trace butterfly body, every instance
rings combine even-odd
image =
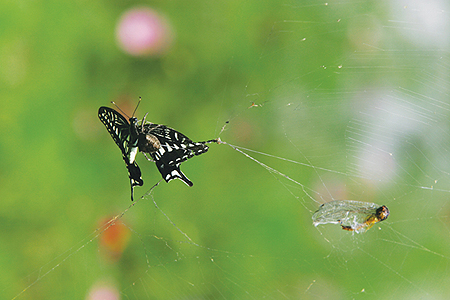
[[[158,138],[152,134],[148,133],[147,134],[141,133],[138,138],[138,143],[139,151],[142,152],[147,153],[151,153],[157,151],[161,146],[160,142]]]

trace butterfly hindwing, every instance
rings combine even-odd
[[[134,190],[134,186],[142,186],[143,184],[143,180],[141,176],[141,172],[139,167],[136,162],[135,160],[132,164],[127,164],[127,169],[129,174],[131,190],[131,200],[133,201]]]
[[[209,147],[204,143],[196,143],[181,133],[175,130],[162,125],[147,123],[142,126],[141,134],[147,135],[149,134],[155,136],[159,141],[160,147],[150,154],[162,176],[165,181],[168,182],[177,178],[185,182],[188,186],[192,186],[194,184],[180,171],[180,164],[195,155],[199,155],[208,151]]]
[[[172,180],[177,178],[181,180],[189,186],[192,187],[193,185],[192,181],[189,180],[180,169],[180,164],[173,165],[165,164],[160,160],[155,160],[156,165],[161,174],[163,178],[166,182],[170,182]]]

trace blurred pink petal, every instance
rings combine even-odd
[[[120,47],[127,53],[136,56],[149,56],[162,54],[168,49],[172,41],[172,31],[166,19],[152,9],[146,8],[136,8],[127,11],[122,16],[116,28],[116,36]]]

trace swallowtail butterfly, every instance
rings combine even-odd
[[[180,171],[180,164],[193,156],[207,152],[209,148],[206,144],[209,143],[218,142],[218,140],[211,140],[204,142],[194,142],[181,133],[171,128],[161,125],[150,123],[146,123],[144,118],[141,124],[140,133],[138,139],[138,146],[140,151],[149,153],[154,161],[164,180],[167,182],[177,178],[181,180],[189,186],[193,186],[193,183]]]
[[[219,139],[202,142],[194,142],[184,135],[177,131],[162,125],[145,122],[145,116],[139,125],[138,118],[132,117],[127,121],[122,115],[112,108],[106,107],[100,107],[98,113],[99,118],[105,126],[113,139],[121,151],[129,174],[131,189],[131,199],[133,202],[133,196],[134,186],[142,186],[143,182],[140,169],[135,160],[136,155],[138,151],[150,154],[164,180],[167,182],[177,178],[183,181],[189,186],[193,186],[193,183],[180,171],[180,164],[195,155],[199,155],[208,151],[207,143],[219,143]]]
[[[127,168],[129,174],[131,189],[131,199],[133,202],[133,194],[134,186],[143,186],[143,181],[140,169],[135,160],[138,149],[138,139],[139,135],[137,126],[138,122],[137,118],[131,117],[128,122],[122,115],[112,108],[106,107],[99,107],[98,116],[101,122],[103,123],[113,139],[122,152],[122,156]]]

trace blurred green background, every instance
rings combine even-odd
[[[1,133],[0,204],[0,299],[91,299],[100,286],[118,297],[94,299],[376,299],[426,298],[443,299],[449,292],[448,248],[450,244],[447,199],[450,190],[446,155],[448,147],[448,23],[438,23],[448,5],[438,2],[433,8],[410,2],[358,1],[319,3],[315,1],[166,1],[144,2],[124,1],[22,2],[7,1],[0,4],[0,100]],[[120,152],[97,117],[97,109],[114,101],[130,115],[141,96],[142,100],[136,115],[140,119],[148,111],[147,120],[172,127],[198,142],[219,137],[226,142],[277,156],[251,155],[302,184],[268,172],[261,166],[225,145],[211,145],[209,152],[182,164],[181,170],[195,183],[190,189],[180,181],[163,182],[122,216],[122,230],[112,234],[110,245],[102,222],[125,211],[130,204],[129,183]],[[119,49],[115,29],[122,14],[132,7],[150,7],[165,16],[175,35],[168,51],[156,57],[133,57]],[[332,224],[315,229],[310,218],[320,203],[334,199],[363,200],[387,205],[391,211],[390,219],[363,235],[353,235]],[[382,150],[398,145],[393,161],[383,157],[381,164],[393,163],[392,176],[368,170],[363,175],[352,168],[364,164],[353,160],[363,141],[375,141]],[[162,178],[153,163],[138,155],[145,185],[134,190],[136,199]],[[371,114],[371,105],[387,107],[381,115]],[[392,131],[387,120],[394,115],[401,122]],[[440,191],[425,190],[437,180]],[[287,158],[316,168],[281,160],[276,157]],[[361,143],[353,144],[355,135]]]

